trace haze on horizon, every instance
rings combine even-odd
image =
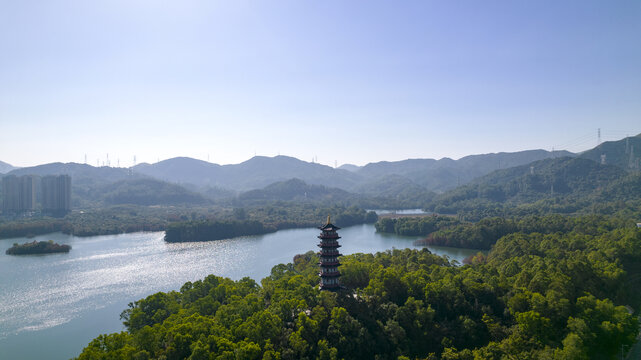
[[[286,155],[330,165],[416,158],[459,158],[470,154],[535,149],[581,151],[597,145],[596,129],[601,128],[603,142],[641,133],[641,1],[563,1],[514,2],[510,1],[409,1],[402,4],[379,1],[290,1],[275,2],[227,1],[118,1],[0,2],[0,126],[0,160],[19,167],[51,162],[85,162],[93,165],[109,156],[112,165],[130,166],[135,155],[139,164],[183,155],[220,164],[239,163],[255,155]]]

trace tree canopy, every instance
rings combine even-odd
[[[454,266],[445,258],[433,255],[427,250],[391,250],[375,254],[355,254],[343,257],[341,269],[344,290],[337,292],[320,291],[317,286],[318,256],[312,252],[296,256],[292,263],[275,265],[269,275],[258,283],[248,277],[235,281],[211,275],[202,280],[185,283],[179,291],[154,294],[130,304],[121,315],[127,330],[120,333],[101,335],[88,344],[78,359],[396,359],[516,359],[549,358],[569,359],[596,358],[610,359],[635,341],[639,326],[636,316],[630,314],[622,304],[638,309],[641,305],[641,230],[607,218],[594,224],[586,220],[569,229],[561,225],[559,231],[546,233],[516,231],[500,238],[487,256],[480,256],[468,266]]]

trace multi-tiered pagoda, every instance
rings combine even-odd
[[[318,245],[321,249],[319,253],[320,261],[319,265],[320,269],[319,275],[320,277],[320,281],[319,285],[321,290],[337,290],[341,288],[339,280],[340,274],[338,268],[340,265],[338,258],[341,255],[338,250],[340,246],[338,242],[339,237],[336,231],[340,229],[332,224],[328,215],[327,224],[319,228],[323,232],[317,237],[321,240]]]

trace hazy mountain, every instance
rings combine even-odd
[[[360,177],[346,170],[335,169],[325,165],[305,162],[292,157],[282,156],[271,157],[257,156],[239,164],[222,166],[188,158],[176,158],[167,160],[154,164],[142,164],[135,167],[133,171],[173,182],[188,183],[200,186],[212,186],[242,191],[260,188],[276,182],[297,178],[311,184],[317,184],[331,187],[348,188],[359,182]]]
[[[456,164],[460,167],[475,173],[487,172],[488,169],[492,171],[498,169],[504,169],[526,164],[539,160],[550,158],[571,157],[577,156],[570,152],[563,150],[551,152],[539,149],[537,150],[530,150],[510,153],[505,152],[477,155],[470,155],[457,160]]]
[[[338,169],[346,170],[348,171],[355,172],[361,169],[361,166],[359,166],[351,164],[346,164],[339,166]]]
[[[0,174],[4,174],[9,172],[17,168],[5,162],[0,161]]]
[[[199,193],[209,199],[214,200],[226,199],[235,197],[237,194],[237,192],[230,190],[214,186],[210,186],[198,187],[193,185],[187,184],[182,185],[189,190],[195,192]]]
[[[262,189],[258,189],[245,192],[239,195],[239,200],[244,201],[254,201],[258,200],[279,201],[342,201],[355,196],[342,189],[330,188],[320,185],[310,185],[299,179],[294,178],[286,181],[271,184]]]
[[[500,168],[525,164],[535,160],[551,157],[551,153],[543,150],[533,150],[514,153],[500,153],[468,156],[458,160],[444,158],[439,160],[429,159],[411,159],[393,162],[386,161],[368,164],[362,167],[346,164],[337,169],[324,165],[302,161],[295,158],[284,156],[269,157],[257,156],[242,163],[231,165],[219,165],[189,158],[174,158],[154,164],[141,164],[134,167],[135,172],[167,181],[185,184],[192,184],[198,187],[215,187],[240,191],[259,189],[276,182],[297,178],[309,184],[321,185],[338,188],[354,192],[364,191],[371,194],[367,189],[372,188],[371,183],[392,175],[400,175],[418,186],[431,191],[444,191]],[[397,185],[393,182],[383,181],[376,187],[384,193],[398,190],[382,188],[383,184]],[[571,154],[567,152],[555,152],[556,154]]]
[[[448,158],[445,158],[440,160],[430,159],[410,159],[392,162],[386,161],[377,162],[373,163],[369,163],[362,167],[356,172],[360,175],[370,179],[394,174],[399,175],[406,175],[411,174],[422,169],[432,169],[439,161],[441,162],[454,161]]]
[[[119,181],[103,186],[97,190],[105,204],[110,205],[124,204],[147,205],[202,205],[210,202],[201,195],[190,191],[181,186],[150,178],[143,179],[128,179]]]
[[[384,199],[409,206],[425,203],[433,197],[432,191],[444,191],[466,183],[499,168],[523,164],[552,156],[549,152],[542,150],[533,150],[514,153],[501,153],[468,156],[458,160],[444,158],[439,160],[429,159],[411,159],[400,161],[371,163],[361,167],[347,164],[338,169],[285,156],[268,157],[258,156],[239,164],[220,165],[185,157],[173,158],[153,164],[140,164],[131,169],[92,166],[74,163],[55,163],[13,170],[12,174],[20,175],[25,174],[45,175],[50,174],[67,174],[71,175],[75,204],[86,204],[101,198],[99,192],[104,185],[125,180],[141,179],[149,177],[183,186],[186,191],[197,192],[210,199],[232,198],[238,192],[264,188],[268,185],[296,178],[308,185],[321,185],[327,188],[335,188],[364,195],[370,199]],[[571,154],[566,152],[554,152],[558,154]]]
[[[192,184],[198,186],[213,186],[217,185],[216,180],[222,176],[222,166],[208,162],[187,157],[176,157],[153,164],[143,163],[133,167],[134,172],[171,182]]]
[[[376,179],[362,184],[354,190],[357,193],[375,200],[367,207],[372,208],[381,207],[381,204],[390,204],[389,208],[422,208],[426,204],[433,199],[436,194],[417,184],[405,177],[393,174]]]
[[[553,153],[543,150],[530,150],[511,153],[497,153],[467,156],[457,160],[443,158],[439,160],[429,159],[411,159],[393,162],[380,162],[367,164],[355,173],[369,179],[386,176],[393,174],[400,175],[429,190],[436,191],[442,191],[454,188],[458,185],[464,184],[478,177],[498,169],[527,164],[534,161],[552,157]],[[555,151],[554,156],[569,156],[574,154],[564,151]]]
[[[359,177],[349,171],[337,169],[321,164],[305,162],[292,157],[283,156],[267,157],[258,156],[237,165],[225,165],[224,167],[229,177],[230,184],[241,184],[242,188],[249,189],[262,187],[277,181],[281,181],[296,178],[300,179],[310,184],[324,185],[330,187],[335,187],[346,189],[360,181]]]
[[[354,191],[358,193],[373,196],[379,196],[396,198],[399,197],[416,197],[426,193],[434,194],[424,187],[417,184],[407,178],[400,175],[392,174],[366,182],[358,186]]]
[[[72,186],[86,188],[131,178],[139,178],[143,176],[132,173],[129,169],[122,168],[102,167],[95,167],[87,164],[69,163],[51,163],[32,167],[19,168],[10,172],[9,174],[20,176],[21,175],[37,175],[41,176],[66,174],[72,176]]]
[[[601,156],[605,154],[605,163],[615,165],[624,169],[630,170],[635,169],[640,166],[639,161],[641,158],[641,133],[639,135],[622,139],[618,141],[611,141],[605,142],[590,150],[584,152],[579,155],[580,157],[592,160],[597,162],[601,162]]]

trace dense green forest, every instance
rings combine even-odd
[[[560,213],[561,214],[585,214],[589,213],[616,214],[623,212],[638,211],[641,198],[641,174],[634,172],[629,173],[618,167],[611,165],[603,165],[588,159],[578,158],[544,159],[528,165],[497,171],[451,191],[438,195],[424,208],[438,213],[455,214],[464,219],[475,221],[487,217],[494,216]]]
[[[354,206],[348,207],[338,205],[324,206],[308,203],[293,203],[276,201],[245,207],[223,207],[219,206],[197,207],[145,206],[125,205],[71,212],[63,218],[29,218],[17,220],[0,220],[0,238],[27,237],[56,232],[61,232],[78,236],[88,236],[148,231],[163,231],[172,223],[208,222],[252,221],[261,223],[265,232],[283,229],[318,226],[318,219],[324,219],[329,213],[344,226],[367,223],[374,223],[377,219],[376,214]],[[250,235],[256,232],[249,232],[238,235]]]
[[[15,220],[0,220],[0,238],[29,237],[55,232],[61,232],[78,236],[88,236],[148,231],[162,231],[170,221],[187,220],[189,214],[204,213],[203,209],[198,210],[185,208],[157,207],[147,207],[131,205],[122,205],[98,209],[93,209],[81,211],[74,211],[61,218],[42,217],[36,218],[27,218]]]
[[[310,206],[305,212],[289,215],[292,209],[284,206],[280,211],[270,207],[266,209],[262,207],[253,209],[249,213],[243,208],[235,208],[232,214],[235,219],[229,220],[196,220],[171,223],[166,228],[165,241],[174,242],[215,240],[243,236],[262,234],[288,228],[319,226],[317,220],[328,214],[332,214],[335,220],[346,226],[367,223],[373,223],[378,219],[375,212],[367,212],[361,208],[335,206],[328,208],[315,208]]]
[[[51,240],[47,241],[42,241],[38,242],[34,241],[21,244],[14,243],[12,247],[6,250],[6,254],[11,255],[43,254],[52,253],[68,252],[71,250],[71,246],[64,244],[62,245],[55,243]]]
[[[594,234],[601,228],[610,230],[614,227],[627,228],[632,228],[636,226],[634,220],[602,215],[567,216],[555,214],[541,216],[535,215],[485,218],[477,222],[470,222],[460,221],[450,216],[440,216],[392,218],[382,218],[375,224],[377,232],[384,232],[407,236],[424,236],[425,238],[416,242],[417,245],[434,245],[489,250],[501,237],[514,233],[532,234],[530,233],[549,234],[560,232],[581,234],[586,231],[590,234]]]
[[[172,223],[167,226],[165,232],[164,241],[170,242],[210,241],[244,236],[264,234],[270,232],[277,231],[273,228],[265,227],[262,223],[254,220],[232,220],[230,221],[196,221],[176,223]]]
[[[580,220],[559,217],[544,219],[530,218],[531,227],[549,227],[549,234],[517,231],[499,239],[487,256],[479,255],[468,265],[458,267],[426,250],[395,250],[374,254],[354,254],[342,258],[341,279],[345,289],[336,293],[317,290],[317,255],[311,252],[294,257],[293,263],[276,265],[259,284],[248,278],[235,281],[214,276],[183,285],[180,291],[154,294],[133,303],[121,314],[127,331],[102,335],[90,342],[78,359],[388,359],[614,359],[629,348],[638,334],[639,322],[623,305],[627,305],[638,312],[641,308],[641,230],[614,219]]]
[[[456,225],[461,224],[455,217],[449,216],[443,216],[435,214],[431,216],[419,217],[404,217],[396,218],[384,217],[378,220],[375,226],[377,232],[390,233],[406,236],[425,236],[437,230]]]

